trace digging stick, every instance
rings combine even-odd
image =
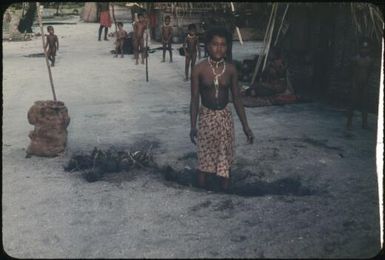
[[[115,27],[115,34],[117,31],[117,25],[115,15],[114,5],[112,4],[111,3],[112,9],[112,15]]]
[[[147,27],[146,32],[146,45],[145,49],[146,57],[146,82],[148,82],[149,81],[148,76],[148,53],[149,55],[148,48],[148,21],[146,27]]]
[[[54,101],[57,101],[54,87],[51,70],[49,65],[47,53],[45,49],[45,41],[43,28],[42,21],[42,16],[43,6],[40,6],[39,2],[36,3],[37,7],[38,17],[39,24],[41,31],[42,41],[43,45],[43,49],[45,56],[46,63],[48,71],[51,87],[52,92]]]

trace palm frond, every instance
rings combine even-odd
[[[284,12],[283,18],[282,18],[280,26],[278,30],[276,38],[274,44],[275,47],[277,43],[280,35],[280,33],[282,29],[285,18],[289,7],[289,2],[286,6],[286,8]]]
[[[277,11],[278,4],[276,4],[274,10],[274,15],[272,25],[270,31],[269,37],[268,39],[267,48],[263,65],[262,69],[262,73],[263,72],[266,66],[267,61],[270,49],[272,38],[272,37],[274,30]]]
[[[351,3],[351,8],[352,23],[355,30],[357,36],[363,36],[368,37],[374,40],[380,44],[383,32],[384,20],[380,12],[377,7],[371,4],[367,3]]]
[[[253,84],[254,83],[259,70],[261,64],[263,59],[265,58],[265,55],[268,43],[269,40],[268,40],[271,33],[272,23],[275,12],[275,9],[277,4],[273,2],[270,14],[270,16],[267,27],[266,28],[263,44],[263,48],[262,51],[258,57],[254,72],[252,77],[251,84]]]

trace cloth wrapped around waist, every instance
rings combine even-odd
[[[199,110],[198,131],[198,149],[197,153],[198,161],[198,169],[203,172],[215,173],[219,176],[229,178],[229,174],[234,155],[234,126],[232,114],[227,105],[224,109],[218,110],[213,110],[203,106],[201,106]]]

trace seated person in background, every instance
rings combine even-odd
[[[287,67],[281,53],[280,49],[276,48],[272,48],[270,52],[266,66],[265,71],[262,73],[261,82],[255,82],[248,90],[246,94],[253,96],[266,96],[283,95],[287,95],[294,94],[293,89],[287,84],[286,77],[286,73]]]
[[[122,59],[124,56],[124,49],[123,51],[124,42],[128,35],[126,31],[123,28],[123,23],[121,22],[119,22],[117,23],[118,29],[116,36],[116,40],[115,45],[116,46],[115,50],[116,52],[115,57],[118,57],[118,53],[120,53]]]

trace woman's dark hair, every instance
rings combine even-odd
[[[212,27],[206,32],[205,43],[208,44],[210,43],[214,36],[217,36],[225,38],[227,44],[232,41],[232,37],[227,29],[223,27]]]
[[[165,15],[165,20],[169,19],[170,20],[171,19],[169,15],[167,15],[166,17]]]
[[[118,27],[120,24],[123,28],[123,23],[121,22],[117,22]]]

